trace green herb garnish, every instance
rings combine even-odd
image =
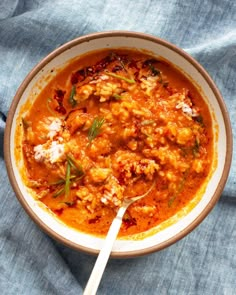
[[[146,136],[146,137],[151,139],[152,140],[153,139],[152,135],[151,135],[144,131],[141,131],[142,134]]]
[[[153,76],[159,76],[159,83],[160,83],[164,86],[162,87],[166,87],[168,84],[166,86],[166,82],[163,82],[162,76],[160,71],[155,68],[152,64],[149,64],[149,67],[151,71]]]
[[[185,183],[186,183],[186,180],[189,174],[190,168],[188,168],[184,173],[183,177],[180,182],[178,186],[177,190],[173,196],[169,199],[168,203],[168,207],[171,207],[177,196],[183,191]]]
[[[165,89],[169,84],[169,82],[165,81],[167,82],[163,82],[162,84]]]
[[[76,86],[74,85],[73,84],[69,98],[69,102],[73,108],[74,107],[75,107],[77,103],[77,102],[74,98],[74,97],[76,93]]]
[[[65,190],[65,188],[63,187],[57,191],[53,194],[53,198],[56,198],[61,195],[64,194]]]
[[[50,186],[59,185],[60,184],[64,184],[65,182],[65,180],[63,179],[59,179],[59,180],[52,182],[49,183]]]
[[[202,127],[204,126],[203,117],[200,115],[196,117],[195,116],[194,120],[199,123]]]
[[[84,174],[84,170],[83,172],[82,166],[77,164],[75,159],[71,156],[67,155],[67,160],[72,168],[76,171],[77,176],[83,176]]]
[[[92,140],[93,140],[100,134],[102,125],[104,124],[105,120],[106,119],[102,118],[96,117],[98,118],[95,118],[91,126],[88,131],[88,136],[89,144],[91,144]]]
[[[192,150],[193,152],[194,157],[196,157],[199,152],[200,144],[199,140],[197,137],[195,140],[195,143]]]
[[[130,79],[120,75],[107,71],[104,72],[109,76],[122,80],[123,80],[130,84],[134,84],[135,82],[135,80],[134,79]]]
[[[124,63],[121,59],[120,56],[113,52],[111,52],[111,57],[114,56],[119,62],[124,71],[128,72],[127,71],[125,67]]]
[[[77,180],[83,177],[84,176],[84,172],[81,165],[79,168],[78,166],[75,162],[75,161],[72,157],[67,155],[66,171],[65,178],[66,179],[60,179],[56,181],[49,184],[50,186],[57,185],[63,185],[63,187],[62,187],[56,191],[53,195],[53,198],[55,198],[63,194],[65,194],[65,197],[68,198],[70,191],[71,182],[74,180]],[[76,175],[71,175],[71,168],[72,168],[76,171]]]
[[[67,198],[69,196],[70,190],[70,183],[71,185],[70,177],[71,169],[71,165],[69,161],[67,161],[66,171],[65,184],[65,197]]]
[[[153,120],[145,120],[140,123],[142,126],[151,125],[155,123],[155,121]]]
[[[54,186],[58,185],[65,184],[65,179],[59,179],[59,180],[52,182],[51,182],[47,185],[51,186]],[[72,180],[78,177],[77,175],[71,175],[70,180]]]
[[[117,100],[120,100],[121,99],[121,95],[120,95],[116,93],[112,95],[113,98]]]
[[[154,76],[160,75],[160,71],[155,68],[152,64],[149,64],[149,67],[151,71]]]
[[[75,202],[62,202],[68,206],[71,206],[75,204]]]

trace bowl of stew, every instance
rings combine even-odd
[[[222,193],[230,168],[232,152],[232,136],[228,113],[222,97],[213,81],[201,65],[183,50],[164,40],[142,33],[122,31],[112,31],[92,34],[80,37],[65,44],[48,55],[29,73],[17,91],[9,111],[4,142],[5,161],[10,181],[18,199],[31,218],[49,235],[68,246],[78,250],[93,254],[98,253],[113,219],[125,198],[143,194],[154,184],[154,189],[143,199],[132,204],[125,213],[120,231],[112,252],[112,257],[133,257],[160,250],[174,243],[189,233],[204,219],[214,206]]]

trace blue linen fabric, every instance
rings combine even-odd
[[[236,136],[236,2],[224,0],[200,1],[156,0],[137,1],[113,0],[77,0],[0,0],[0,7],[0,177],[0,294],[38,294],[82,294],[96,258],[70,249],[53,240],[40,230],[28,216],[18,202],[8,180],[3,157],[3,139],[6,117],[15,92],[29,70],[52,50],[73,38],[92,32],[123,29],[148,33],[165,39],[181,47],[198,60],[206,69],[217,84],[226,102],[232,123],[234,140]],[[109,261],[97,294],[188,294],[194,295],[211,294],[236,295],[236,152],[234,152],[230,174],[221,198],[211,213],[193,232],[177,243],[162,251],[134,259],[113,259]]]

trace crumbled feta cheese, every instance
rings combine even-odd
[[[101,75],[100,78],[102,80],[106,80],[110,78],[106,75]]]
[[[106,206],[108,204],[108,200],[104,197],[102,197],[101,200],[101,202],[105,204]]]
[[[119,185],[118,181],[113,175],[112,177],[111,175],[110,180],[105,186],[105,191],[102,197],[101,198],[101,202],[105,204],[106,205],[109,203],[114,205],[117,206],[121,206],[123,198],[123,197],[124,188],[123,187]]]
[[[48,161],[52,163],[59,161],[64,154],[64,144],[61,144],[56,141],[52,141],[50,145],[48,147],[48,143],[35,146],[34,149],[35,154],[34,156],[35,160],[39,162]]]
[[[193,108],[192,108],[187,104],[184,102],[183,101],[179,102],[176,106],[176,109],[182,109],[183,112],[188,115],[192,117],[194,117],[198,116],[198,112]]]
[[[49,132],[47,136],[48,136],[48,138],[52,139],[60,130],[62,126],[62,122],[59,118],[55,118],[49,126],[48,125]]]
[[[101,75],[98,79],[90,81],[89,84],[96,84],[102,81],[107,80],[110,78],[106,75]]]
[[[93,80],[88,83],[90,84],[98,84],[96,83],[101,82],[101,79],[96,79],[98,80]]]

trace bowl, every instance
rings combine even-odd
[[[22,106],[34,98],[55,73],[72,59],[88,52],[105,48],[135,48],[150,52],[169,61],[176,67],[200,89],[208,105],[213,122],[214,148],[214,169],[209,178],[200,200],[189,210],[184,210],[178,213],[166,227],[160,227],[153,235],[144,235],[143,239],[117,239],[113,247],[112,256],[122,258],[139,256],[160,250],[178,241],[192,231],[210,212],[220,197],[227,179],[231,163],[232,151],[232,136],[229,116],[225,104],[218,89],[204,68],[188,54],[176,46],[166,41],[153,36],[142,33],[123,31],[112,31],[92,34],[80,37],[69,42],[56,49],[36,65],[21,84],[14,98],[9,111],[6,126],[4,142],[4,151],[7,170],[11,184],[20,203],[32,219],[49,235],[60,242],[72,248],[92,254],[97,254],[103,245],[103,238],[96,237],[82,233],[65,225],[46,210],[29,192],[22,179],[19,167],[22,163],[22,158],[17,158],[14,152],[17,144],[14,139],[17,131],[17,119]]]

